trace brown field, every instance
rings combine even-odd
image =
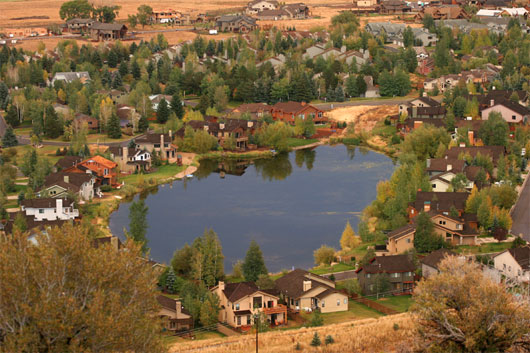
[[[314,328],[306,328],[277,332],[268,332],[259,335],[259,351],[265,353],[281,353],[296,352],[295,347],[298,342],[302,352],[380,352],[399,352],[410,351],[413,345],[415,334],[413,319],[410,314],[390,315],[379,319],[368,319]],[[177,353],[193,352],[210,353],[249,353],[255,351],[255,338],[253,334],[219,339],[214,339],[192,342],[180,343],[171,347],[170,352]],[[315,348],[309,345],[315,332],[319,334],[323,347]],[[324,340],[327,335],[331,335],[336,342],[325,347]]]
[[[341,122],[354,123],[356,133],[363,131],[371,131],[377,124],[379,122],[383,120],[389,115],[397,114],[399,110],[398,105],[394,104],[392,105],[370,106],[353,106],[337,108],[329,112],[328,115],[330,119]]]

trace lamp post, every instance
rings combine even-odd
[[[255,313],[253,316],[256,330],[256,353],[258,353],[258,342],[259,324],[259,313]]]

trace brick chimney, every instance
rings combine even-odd
[[[495,104],[495,103],[494,99],[491,99],[490,102],[490,106],[494,106]]]
[[[68,175],[64,175],[63,178],[63,179],[65,183],[69,183],[69,176]]]
[[[424,212],[429,212],[431,208],[431,204],[430,201],[425,201],[424,204]]]
[[[124,160],[125,164],[128,160],[128,147],[126,146],[124,147],[122,147],[123,162]]]
[[[56,217],[57,217],[63,213],[63,199],[59,198],[57,198],[56,201]]]
[[[468,139],[470,143],[470,145],[474,145],[474,132],[472,131],[468,131]]]
[[[301,104],[303,106],[307,105],[306,104],[306,102],[302,101]]]
[[[220,291],[223,291],[225,289],[225,285],[224,281],[219,281],[218,286]]]
[[[420,127],[423,123],[422,121],[414,121],[414,129],[416,129]]]
[[[305,292],[311,289],[311,281],[303,281],[303,291]]]

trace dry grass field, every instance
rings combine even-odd
[[[303,328],[303,329],[264,333],[259,335],[259,351],[265,353],[281,353],[296,352],[295,347],[298,342],[302,352],[364,352],[369,353],[374,352],[405,352],[412,347],[414,339],[414,323],[410,314],[390,315],[379,319],[368,319],[314,328]],[[249,353],[255,351],[255,337],[252,333],[247,335],[182,343],[176,344],[169,350],[174,353],[196,352],[207,353]],[[323,347],[311,347],[310,343],[315,332],[319,334]],[[331,335],[336,342],[327,346],[323,342],[327,335]]]
[[[353,122],[355,127],[355,132],[358,133],[362,131],[371,131],[377,124],[379,122],[383,120],[389,115],[397,114],[399,110],[398,105],[394,104],[392,105],[370,106],[365,105],[344,107],[338,108],[328,113],[329,118],[336,121],[349,123]]]

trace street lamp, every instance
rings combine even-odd
[[[260,316],[259,313],[254,313],[256,314],[253,314],[254,321],[256,328],[256,353],[258,353],[258,342],[259,324],[259,320]]]

